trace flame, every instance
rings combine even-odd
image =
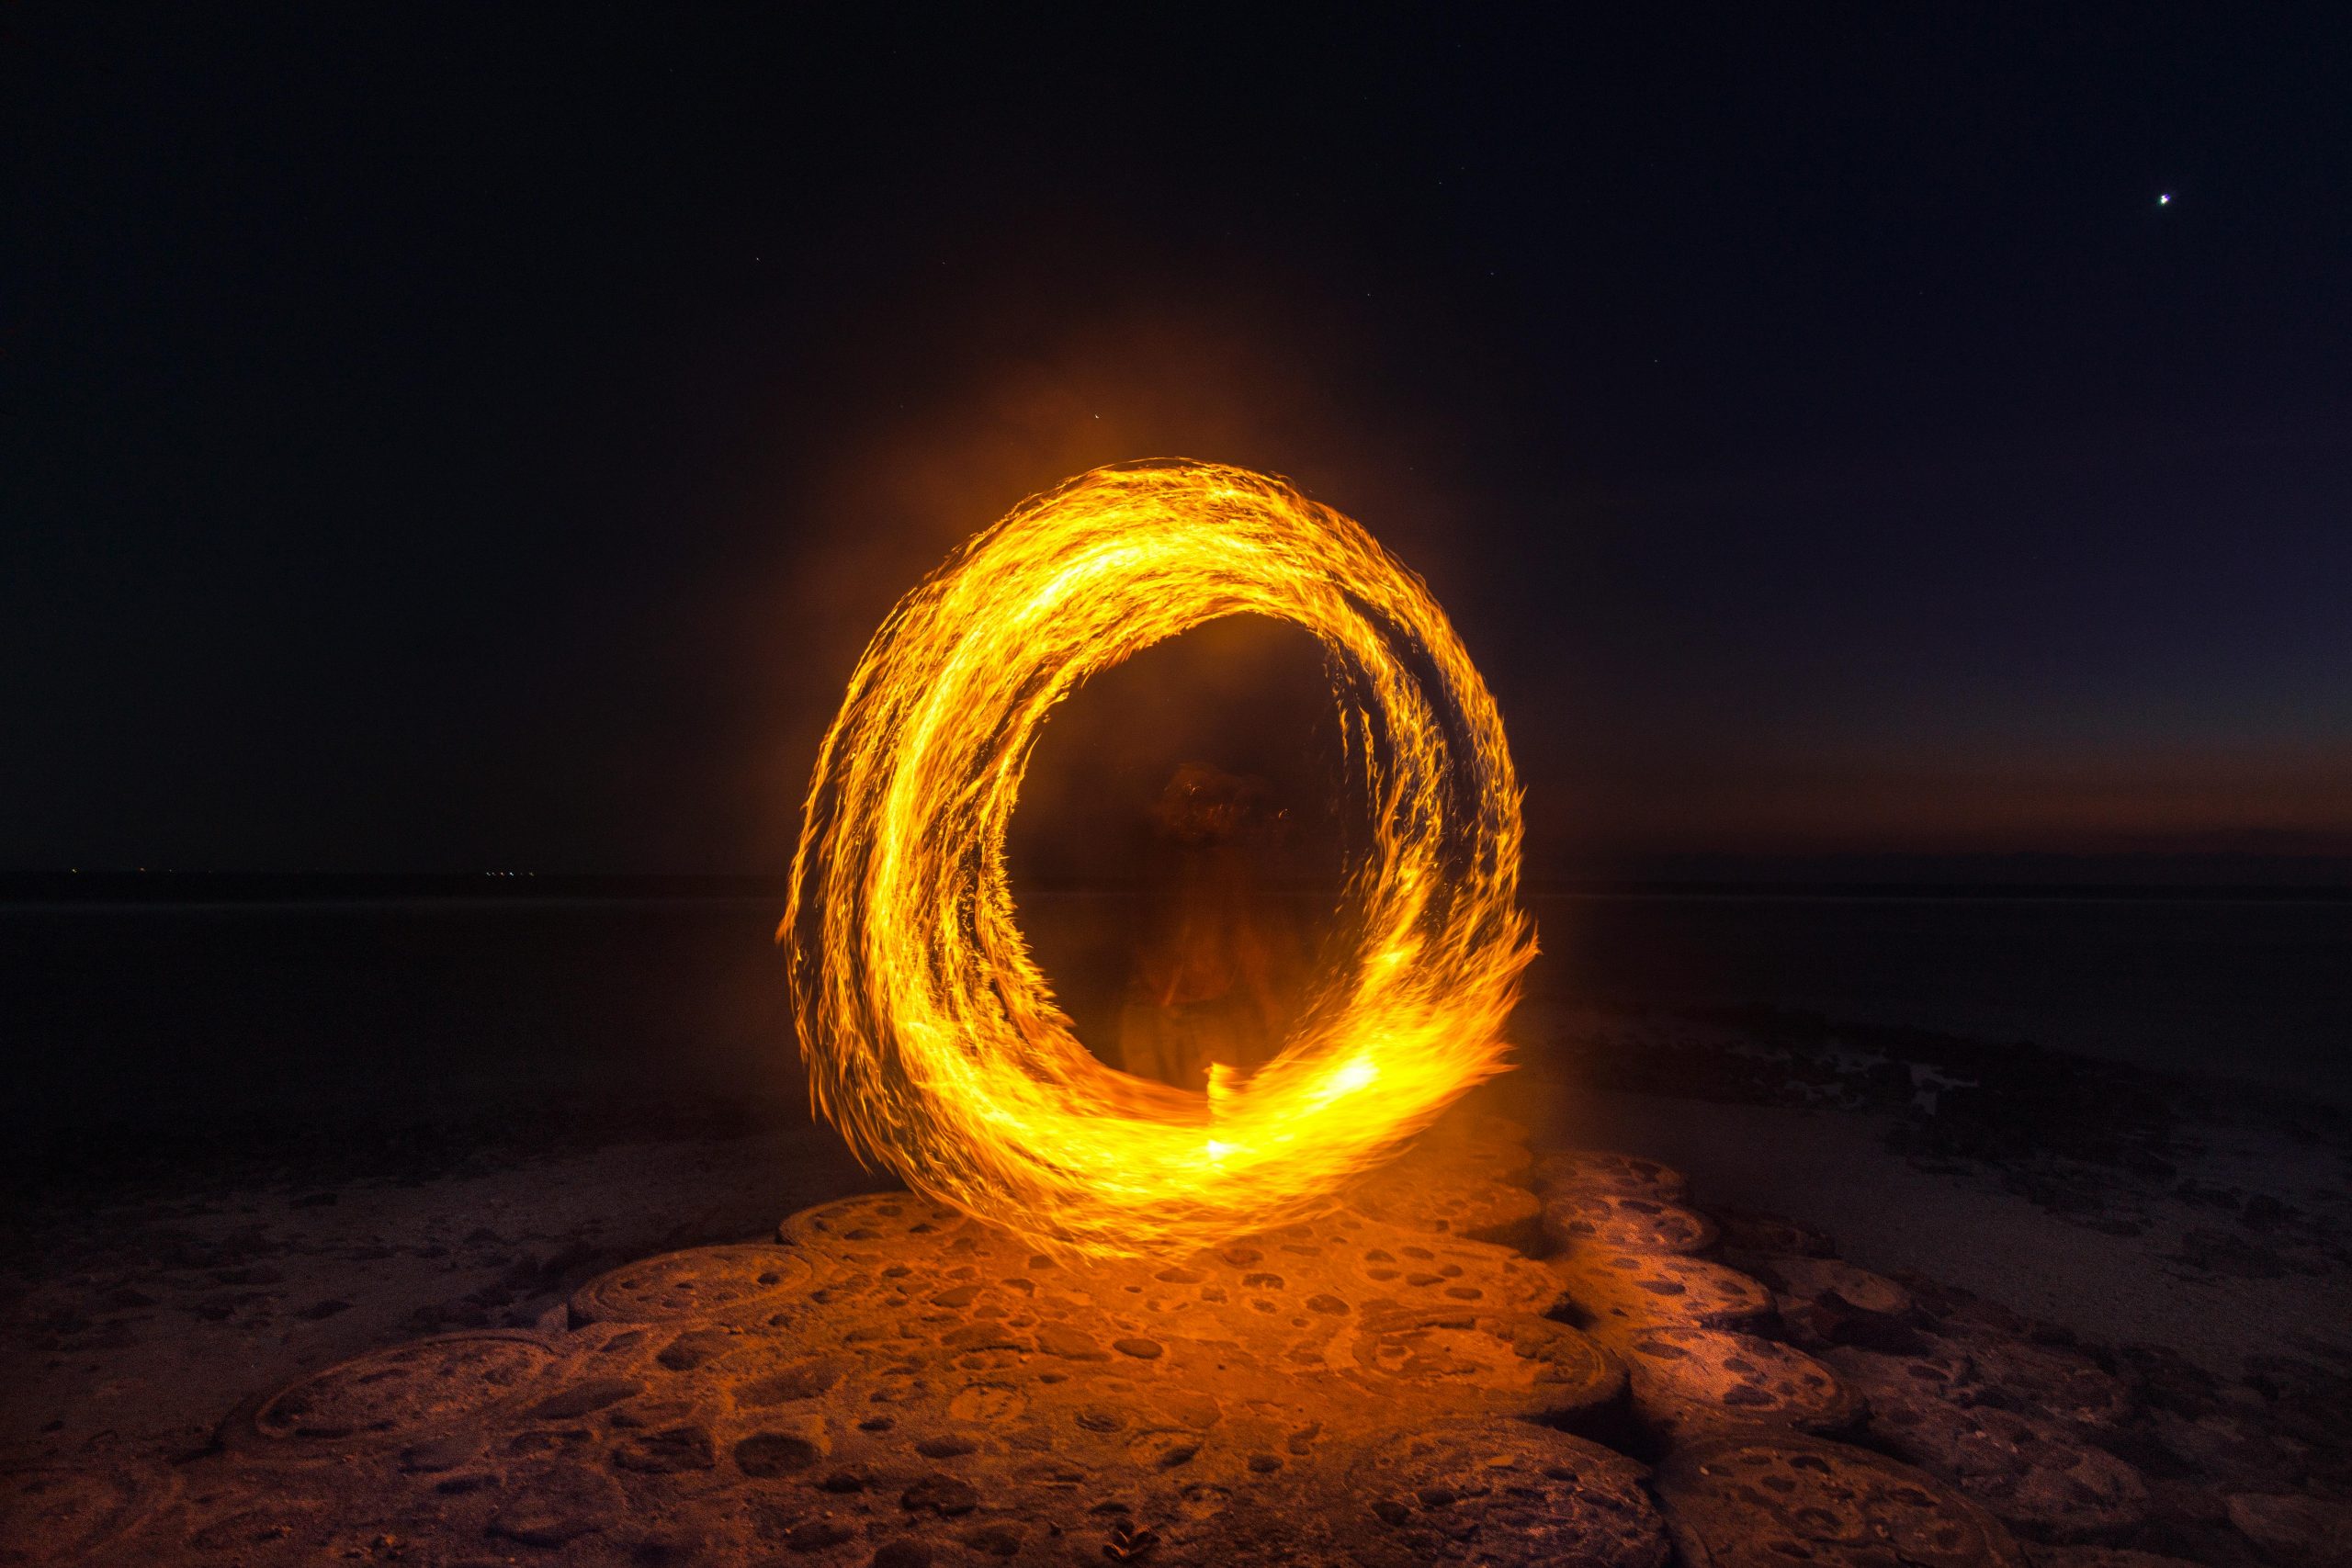
[[[782,930],[813,1100],[862,1157],[892,1168],[917,1190],[1047,1246],[1101,1257],[1190,1249],[1314,1211],[1504,1062],[1500,1034],[1534,943],[1516,899],[1521,834],[1520,793],[1495,703],[1429,591],[1355,523],[1274,479],[1232,467],[1174,461],[1096,469],[1028,502],[969,543],[896,608],[865,650],[817,761]],[[1340,913],[1355,952],[1327,973],[1277,1057],[1246,1079],[1220,1068],[1205,1095],[1146,1081],[1103,1066],[1080,1043],[1021,936],[1007,880],[1005,838],[1025,767],[1045,719],[1090,676],[1204,621],[1245,612],[1296,622],[1324,644],[1349,755],[1366,784],[1374,830],[1350,869]]]

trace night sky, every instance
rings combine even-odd
[[[1529,31],[1532,9],[1104,22],[548,8],[17,6],[3,11],[0,504],[0,867],[775,873],[786,861],[815,745],[865,637],[925,570],[1023,495],[1101,461],[1182,454],[1277,470],[1357,517],[1430,580],[1498,693],[1526,782],[1537,876],[1600,856],[2207,850],[2352,853],[2352,25],[2339,7],[1660,10]],[[1155,675],[1168,712],[1276,714],[1300,652],[1272,636]]]

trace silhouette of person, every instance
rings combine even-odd
[[[1121,1010],[1120,1045],[1125,1071],[1185,1089],[1205,1089],[1210,1066],[1221,1063],[1245,1077],[1276,1055],[1294,1011],[1303,955],[1296,925],[1274,902],[1267,877],[1281,860],[1287,815],[1272,807],[1264,783],[1189,761],[1177,769],[1151,811],[1144,929]]]

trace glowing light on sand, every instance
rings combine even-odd
[[[1533,945],[1516,897],[1521,831],[1519,790],[1496,707],[1452,627],[1423,585],[1356,524],[1269,477],[1228,467],[1173,461],[1096,470],[1032,501],[976,538],[898,606],[866,649],[819,756],[782,930],[814,1100],[863,1157],[888,1165],[920,1191],[1046,1244],[1104,1256],[1192,1247],[1314,1209],[1502,1064],[1500,1034]],[[1248,1078],[1215,1068],[1205,1095],[1146,1081],[1104,1066],[1078,1041],[1022,938],[1006,877],[1005,840],[1027,760],[1051,709],[1090,676],[1204,621],[1244,612],[1292,620],[1324,646],[1350,758],[1366,784],[1373,827],[1340,903],[1353,953],[1328,971],[1278,1056]]]

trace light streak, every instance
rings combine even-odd
[[[1502,1031],[1534,943],[1517,902],[1521,802],[1498,711],[1458,637],[1426,588],[1356,524],[1272,478],[1221,465],[1163,462],[1095,470],[1027,502],[969,543],[897,607],[867,648],[819,756],[779,941],[784,942],[813,1100],[863,1158],[896,1169],[915,1190],[1046,1245],[1097,1256],[1193,1248],[1317,1209],[1503,1063]],[[1090,676],[1206,620],[1242,613],[1295,622],[1322,642],[1351,763],[1364,783],[1372,829],[1350,868],[1339,912],[1353,950],[1326,971],[1280,1054],[1246,1079],[1219,1065],[1205,1095],[1142,1080],[1104,1066],[1078,1040],[1022,937],[1007,877],[1005,840],[1024,770],[1045,719]]]

